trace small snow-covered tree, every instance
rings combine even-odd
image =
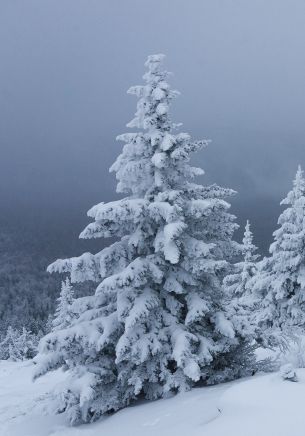
[[[232,269],[224,279],[223,284],[225,296],[228,300],[227,310],[231,312],[230,318],[238,330],[246,331],[249,336],[255,337],[255,322],[253,319],[253,312],[256,308],[256,302],[248,285],[250,280],[255,274],[257,270],[257,260],[259,255],[255,254],[257,248],[253,243],[253,235],[250,229],[250,222],[247,220],[241,247],[242,260],[239,262],[232,265]]]
[[[34,335],[28,330],[24,327],[23,326],[21,333],[18,337],[16,342],[15,343],[15,347],[18,353],[21,357],[21,360],[31,359],[36,355],[37,351],[37,346],[38,338]]]
[[[43,330],[45,335],[51,332],[53,328],[53,322],[54,316],[53,314],[49,314]]]
[[[60,295],[58,299],[57,298],[58,303],[52,323],[52,330],[56,331],[65,328],[70,325],[72,320],[75,318],[75,314],[73,310],[74,294],[73,288],[68,277],[67,277],[65,281],[62,281]]]
[[[247,284],[251,277],[253,277],[256,271],[256,263],[259,256],[254,252],[258,249],[253,243],[253,235],[250,229],[250,224],[248,220],[245,227],[244,237],[242,241],[241,250],[243,258],[242,261],[237,263],[233,265],[232,272],[225,277],[224,282],[225,290],[228,295],[240,297],[244,296],[247,291]]]
[[[21,360],[21,356],[19,354],[17,344],[19,334],[18,331],[9,326],[7,329],[6,335],[0,344],[0,356],[2,360],[12,359],[13,360]]]
[[[48,268],[50,272],[70,273],[72,282],[96,281],[97,286],[95,295],[75,300],[79,318],[70,327],[50,333],[41,341],[35,376],[39,376],[52,369],[63,367],[69,370],[70,377],[58,403],[58,411],[68,410],[72,422],[93,420],[104,413],[124,407],[140,396],[152,399],[161,397],[172,391],[188,389],[200,380],[207,383],[225,380],[243,375],[254,356],[244,352],[247,339],[244,332],[236,330],[227,315],[222,286],[222,280],[227,271],[231,257],[236,254],[238,244],[232,241],[232,235],[237,226],[228,210],[230,206],[225,199],[233,194],[232,190],[213,185],[203,186],[193,182],[194,177],[203,174],[202,170],[189,165],[190,155],[207,145],[207,141],[192,141],[187,133],[175,133],[176,126],[170,121],[169,110],[171,102],[179,94],[172,90],[167,81],[168,73],[161,68],[164,55],[148,56],[144,85],[132,87],[128,92],[138,97],[137,112],[128,126],[137,129],[136,133],[123,134],[117,138],[125,143],[122,153],[111,168],[118,180],[117,191],[129,195],[123,199],[105,204],[101,202],[88,211],[88,215],[94,220],[81,234],[81,239],[116,237],[118,241],[94,255],[86,252],[80,257],[57,261]]]
[[[305,207],[305,182],[302,169],[299,165],[293,184],[293,188],[281,203],[287,207],[280,216],[278,220],[279,227],[274,233],[274,241],[269,248],[271,256],[264,259],[260,264],[257,275],[252,279],[251,288],[256,294],[260,301],[260,309],[255,320],[261,328],[261,339],[267,344],[282,342],[282,334],[288,334],[291,327],[304,327],[305,323]]]
[[[9,325],[6,335],[4,339],[0,344],[0,353],[1,359],[8,359],[14,361],[18,361],[30,359],[34,357],[37,351],[37,340],[35,335],[34,335],[24,327],[22,328],[21,332],[15,330]]]
[[[280,369],[280,376],[281,376],[283,380],[287,380],[295,382],[299,381],[298,380],[297,374],[295,369],[291,363],[290,363],[283,365]]]

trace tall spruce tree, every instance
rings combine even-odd
[[[123,199],[94,206],[87,214],[95,220],[81,233],[80,238],[116,237],[118,241],[96,254],[85,253],[80,257],[57,261],[48,268],[50,272],[70,273],[72,282],[97,281],[96,295],[76,300],[80,317],[68,328],[51,333],[42,340],[36,368],[36,377],[61,366],[68,368],[70,376],[60,398],[58,410],[68,410],[71,422],[94,420],[105,412],[117,410],[139,397],[154,399],[175,391],[188,389],[200,380],[209,383],[237,377],[244,373],[246,356],[240,350],[247,339],[242,332],[236,331],[227,317],[221,281],[227,270],[229,259],[236,254],[237,244],[232,241],[232,235],[237,226],[228,210],[230,205],[223,199],[232,195],[234,191],[216,186],[202,186],[191,181],[194,177],[203,174],[202,170],[189,165],[190,154],[206,146],[207,141],[192,141],[187,133],[174,133],[177,126],[170,121],[169,112],[170,103],[179,94],[167,84],[168,73],[162,69],[163,54],[148,56],[143,85],[130,88],[128,92],[139,97],[135,117],[127,126],[138,130],[118,136],[118,140],[125,142],[123,151],[111,168],[118,180],[117,191],[129,195]]]
[[[257,274],[251,281],[252,292],[255,292],[261,303],[256,320],[261,329],[261,338],[267,344],[282,343],[282,334],[289,333],[292,327],[304,327],[305,323],[305,207],[305,181],[301,167],[299,165],[293,184],[293,188],[281,203],[287,207],[280,216],[278,220],[279,228],[273,233],[274,241],[269,248],[271,256],[262,260]]]

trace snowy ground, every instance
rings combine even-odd
[[[135,405],[97,423],[73,428],[66,425],[64,416],[52,416],[43,414],[43,405],[48,392],[55,383],[59,383],[64,374],[58,372],[47,376],[34,383],[31,382],[32,363],[28,362],[24,363],[16,363],[0,361],[0,436],[123,436],[259,436],[305,436],[305,415],[304,411],[305,387],[305,370],[298,370],[299,383],[282,381],[278,374],[261,375],[240,381],[207,388],[198,388],[170,399]]]

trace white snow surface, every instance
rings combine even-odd
[[[122,410],[93,424],[87,424],[77,427],[68,426],[64,415],[53,415],[44,413],[44,405],[50,391],[56,383],[60,383],[65,376],[61,371],[48,374],[34,383],[31,380],[33,369],[33,362],[16,362],[0,361],[0,436],[120,436],[124,435],[141,436],[268,436],[305,436],[304,398],[305,394],[305,369],[297,370],[299,382],[283,381],[278,373],[259,375],[250,378],[211,387],[197,388],[169,399],[140,403]]]

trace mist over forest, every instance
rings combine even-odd
[[[286,2],[253,2],[193,1],[191,9],[185,1],[176,1],[174,11],[170,2],[141,2],[137,0],[104,2],[94,1],[86,8],[81,0],[59,2],[30,0],[16,3],[5,0],[0,4],[0,100],[0,185],[2,252],[2,271],[10,268],[11,257],[18,257],[18,264],[22,270],[35,266],[29,273],[32,281],[41,277],[52,290],[47,293],[52,301],[58,293],[58,281],[44,273],[48,263],[58,258],[101,249],[108,241],[92,243],[77,240],[79,233],[88,222],[86,211],[94,204],[119,198],[115,192],[116,180],[108,171],[122,147],[114,138],[126,130],[125,125],[134,112],[134,102],[125,91],[142,76],[142,64],[148,53],[164,52],[167,56],[166,67],[174,73],[170,81],[181,93],[173,108],[172,117],[175,122],[183,122],[183,129],[190,132],[195,139],[208,138],[212,143],[195,157],[195,163],[203,167],[206,174],[199,180],[205,184],[215,183],[235,189],[239,193],[232,200],[232,212],[243,229],[246,219],[251,219],[255,242],[263,255],[267,253],[281,208],[278,204],[289,188],[298,164],[305,161],[305,129],[302,114],[305,108],[305,90],[303,84],[305,65],[303,54],[304,27],[301,19]],[[8,294],[8,277],[1,276],[1,293]],[[27,286],[23,281],[18,292],[27,300]],[[288,31],[285,23],[293,17],[295,26]],[[242,235],[241,230],[235,234],[238,241]]]

